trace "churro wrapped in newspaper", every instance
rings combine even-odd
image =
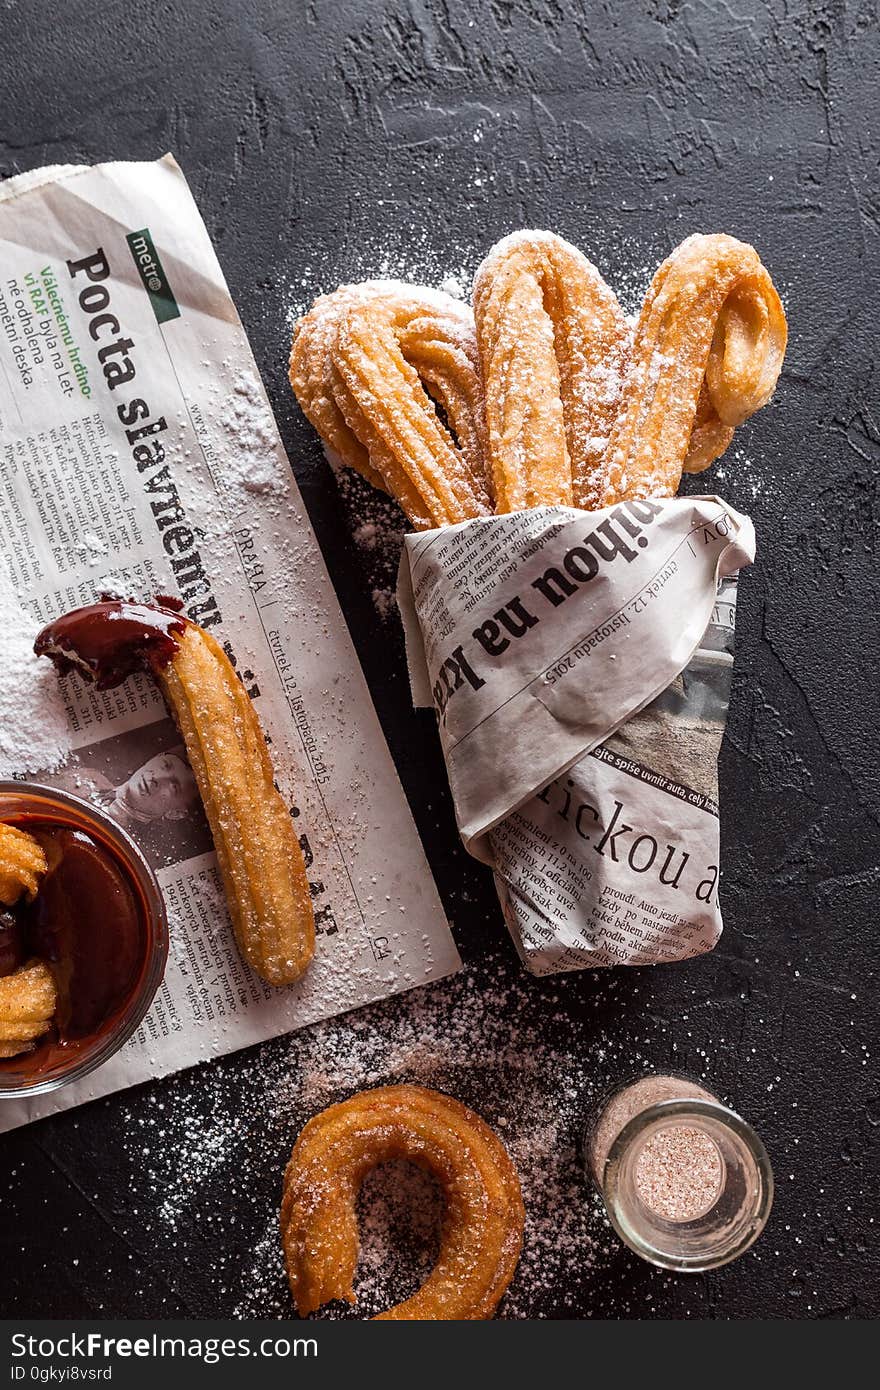
[[[735,429],[770,399],[781,369],[788,330],[779,296],[755,249],[723,234],[690,236],[657,270],[635,323],[628,322],[612,290],[582,253],[550,232],[516,232],[492,249],[475,276],[473,310],[433,292],[375,282],[321,298],[295,329],[290,378],[305,411],[335,455],[396,498],[416,530],[406,538],[397,592],[406,630],[415,703],[436,709],[462,839],[470,851],[493,868],[506,921],[527,967],[539,974],[598,965],[657,963],[709,950],[720,935],[717,772],[732,666],[737,570],[755,555],[752,523],[715,496],[677,498],[682,472],[702,472],[730,445]]]

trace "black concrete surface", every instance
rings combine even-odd
[[[535,1291],[533,1312],[558,1317],[572,1288],[581,1317],[870,1317],[880,1312],[877,1193],[880,1182],[880,1081],[876,1067],[880,795],[877,680],[880,421],[875,363],[880,216],[877,6],[868,0],[648,0],[644,4],[550,0],[244,0],[0,5],[0,176],[51,163],[176,154],[190,180],[245,323],[464,956],[474,967],[500,944],[502,971],[517,972],[486,873],[459,848],[432,722],[410,710],[400,631],[372,606],[366,559],[350,541],[350,517],[286,383],[287,313],[319,290],[372,273],[469,274],[496,237],[520,225],[551,226],[580,245],[633,297],[656,263],[690,230],[725,230],[755,243],[784,295],[791,326],[790,348],[775,403],[741,431],[714,487],[755,519],[760,557],[741,583],[737,671],[721,771],[725,933],[714,954],[684,966],[621,976],[611,1007],[605,982],[590,974],[534,985],[536,1005],[604,1029],[643,1038],[642,1063],[667,1065],[670,1038],[762,1131],[779,1177],[777,1204],[760,1252],[704,1279],[657,1277],[620,1249],[586,1278]],[[10,1316],[226,1316],[236,1307],[236,1267],[251,1260],[249,1222],[190,1223],[185,1247],[155,1235],[158,1193],[121,1139],[119,1116],[130,1095],[31,1126],[0,1142],[0,1307]],[[174,1089],[210,1124],[198,1073],[144,1089]],[[277,1202],[278,1161],[271,1154],[255,1202]],[[248,1052],[223,1063],[229,1088],[254,1064]]]

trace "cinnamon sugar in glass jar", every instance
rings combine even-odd
[[[766,1149],[749,1125],[704,1088],[678,1075],[648,1075],[618,1089],[607,1101],[586,1139],[586,1166],[604,1201],[609,1220],[625,1243],[645,1260],[665,1269],[697,1272],[715,1268],[738,1257],[754,1243],[766,1225],[773,1199],[773,1177]]]
[[[22,922],[12,927],[24,936],[24,955],[47,961],[58,987],[57,1013],[50,1030],[28,1050],[0,1060],[0,1098],[43,1095],[88,1074],[118,1052],[143,1021],[161,983],[168,954],[169,936],[164,902],[155,874],[130,836],[90,804],[57,789],[24,782],[0,781],[0,820],[40,838],[51,864],[32,903],[10,909],[21,914]]]

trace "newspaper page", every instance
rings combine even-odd
[[[287,990],[270,989],[243,963],[235,946],[208,829],[180,740],[152,681],[144,674],[102,693],[69,674],[62,683],[74,754],[62,769],[35,778],[101,803],[135,838],[158,874],[170,918],[171,949],[164,983],[143,1025],[124,1049],[90,1077],[45,1098],[0,1103],[0,1130],[245,1046],[450,973],[461,964],[334,592],[289,466],[246,338],[200,216],[179,166],[169,155],[159,161],[43,170],[0,186],[0,519],[10,583],[34,627],[107,591],[144,598],[160,593],[180,595],[187,613],[223,643],[259,712],[271,746],[279,785],[292,810],[308,867],[317,925],[316,958],[303,979]]]
[[[556,506],[495,517],[408,537],[399,582],[415,703],[435,706],[461,836],[470,852],[493,868],[504,917],[526,968],[538,975],[599,966],[676,961],[711,949],[719,937],[717,758],[724,727],[733,657],[736,571],[755,557],[752,523],[715,497],[623,502],[593,514]]]

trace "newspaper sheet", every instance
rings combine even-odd
[[[526,967],[538,975],[588,967],[673,961],[709,950],[719,937],[717,757],[724,726],[732,666],[736,571],[755,557],[752,523],[715,497],[626,502],[591,514],[565,508],[543,508],[476,521],[408,537],[399,582],[415,703],[435,707],[461,835],[471,853],[493,867],[505,919]]]
[[[459,961],[428,866],[242,328],[196,205],[172,156],[153,162],[50,169],[12,179],[0,187],[0,520],[8,576],[36,631],[45,621],[108,590],[128,595],[179,594],[189,615],[223,642],[260,714],[306,855],[318,931],[315,961],[301,982],[283,991],[268,988],[244,965],[235,947],[208,830],[180,741],[152,682],[144,675],[102,694],[70,675],[62,683],[75,754],[61,770],[36,778],[97,801],[135,836],[158,874],[170,916],[171,952],[163,986],[141,1029],[119,1055],[89,1078],[46,1098],[0,1102],[0,1130],[241,1047],[453,972]]]

